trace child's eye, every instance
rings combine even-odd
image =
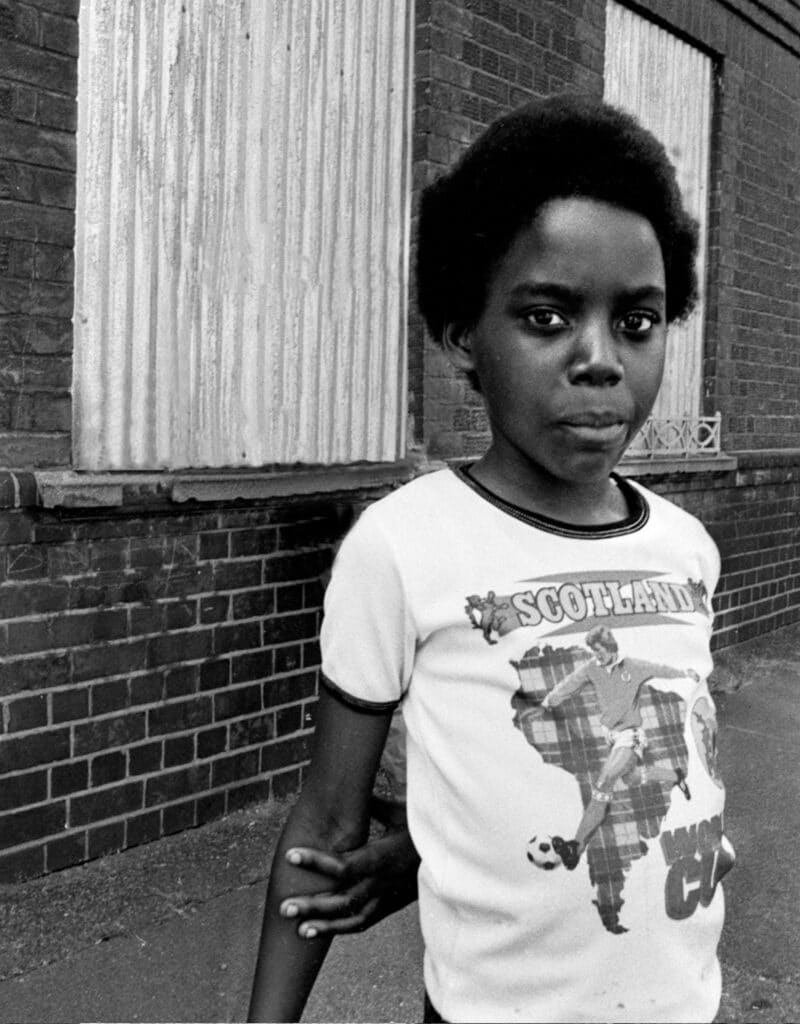
[[[618,323],[621,330],[627,334],[641,337],[646,336],[659,321],[660,319],[656,313],[645,311],[633,311],[624,315]]]
[[[549,329],[567,326],[567,322],[563,316],[553,309],[546,307],[538,307],[526,312],[524,317],[529,326],[539,329]]]

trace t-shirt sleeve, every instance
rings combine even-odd
[[[703,579],[706,585],[710,599],[717,587],[721,571],[721,558],[716,544],[705,528],[701,526],[702,532],[701,565],[702,567]]]
[[[321,641],[323,684],[340,699],[362,710],[389,711],[398,705],[409,683],[416,641],[416,636],[398,565],[391,545],[372,511],[368,508],[345,538],[335,559],[331,578],[325,597]]]

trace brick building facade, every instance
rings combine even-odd
[[[467,459],[487,442],[486,423],[478,401],[426,341],[412,303],[408,343],[409,459],[393,464],[219,472],[74,473],[72,467],[73,310],[78,0],[0,0],[0,558],[0,881],[41,874],[191,827],[255,799],[286,796],[297,790],[308,755],[318,681],[318,632],[324,583],[335,545],[359,509],[429,460]],[[800,9],[789,0],[648,0],[625,6],[707,54],[714,67],[702,412],[721,413],[721,453],[713,458],[632,463],[628,471],[703,518],[722,550],[724,571],[717,599],[717,646],[728,645],[800,620],[798,501],[800,497],[800,292]],[[607,0],[416,0],[411,154],[412,222],[418,191],[496,115],[528,97],[568,90],[604,94]]]

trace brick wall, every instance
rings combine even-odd
[[[298,786],[307,757],[318,671],[317,634],[323,583],[334,546],[355,511],[379,492],[255,503],[179,506],[134,488],[118,510],[48,510],[39,506],[34,468],[69,465],[77,0],[0,1],[0,449],[4,466],[25,471],[0,473],[0,881],[53,870],[200,823],[252,799],[289,794]],[[800,26],[770,18],[769,7],[746,0],[648,0],[647,9],[716,55],[722,71],[714,158],[706,377],[707,411],[723,410],[726,448],[739,454],[737,471],[649,477],[644,481],[704,518],[723,551],[717,646],[740,641],[799,619],[797,509],[800,468],[797,398],[798,139],[786,126],[798,123]],[[528,97],[567,89],[602,93],[605,0],[417,0],[413,198],[496,114]],[[489,438],[480,402],[425,342],[420,321],[411,315],[409,377],[414,440],[432,456],[464,457],[481,451]]]
[[[800,12],[786,14],[785,4],[758,5],[746,0],[727,5],[715,0],[676,4],[670,0],[645,0],[630,5],[713,54],[719,70],[710,212],[709,265],[704,396],[706,414],[723,413],[723,444],[727,450],[800,447],[800,345],[800,132]],[[415,153],[416,192],[446,166],[496,115],[531,97],[572,90],[602,96],[606,0],[521,0],[418,0]],[[421,324],[412,323],[412,348],[425,362],[425,395],[416,428],[434,456],[465,457],[481,453],[489,437],[480,401],[463,382],[453,377],[439,349],[425,345]]]
[[[715,598],[715,631],[713,645],[718,650],[800,621],[800,534],[797,524],[800,501],[800,452],[742,452],[735,471],[680,476],[672,474],[647,476],[642,482],[695,515],[705,524],[719,548],[722,561],[722,574]]]
[[[112,512],[50,511],[23,506],[36,498],[32,474],[5,474],[1,477],[6,529],[0,549],[0,693],[3,736],[0,745],[0,881],[50,871],[195,825],[257,799],[284,796],[297,789],[307,759],[318,683],[318,633],[324,582],[335,544],[352,519],[356,496],[243,507],[196,507],[190,510],[125,508]]]
[[[0,446],[5,466],[67,465],[70,453],[73,242],[75,195],[75,146],[78,30],[77,19],[78,0],[0,0],[0,323]]]
[[[453,162],[468,144],[497,116],[529,99],[569,90],[602,96],[605,0],[417,0],[414,148],[414,210],[422,187]],[[424,363],[425,394],[415,417],[419,437],[424,437],[431,456],[449,458],[476,455],[484,450],[489,440],[488,428],[481,401],[464,381],[455,377],[440,350],[425,341],[422,322],[416,317],[410,325],[411,352]]]

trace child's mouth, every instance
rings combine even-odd
[[[581,442],[600,447],[611,447],[617,445],[625,439],[627,431],[627,423],[622,420],[580,418],[578,419],[562,421],[562,427],[573,437]]]

